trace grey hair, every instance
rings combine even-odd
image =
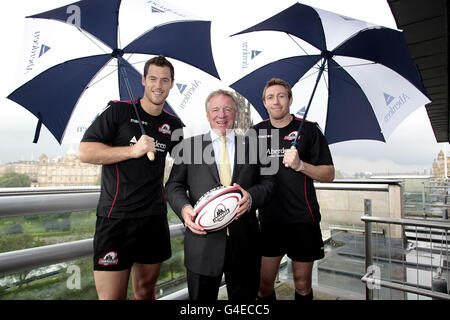
[[[219,95],[223,95],[229,97],[233,100],[234,106],[235,111],[238,111],[238,105],[239,103],[237,98],[235,94],[231,91],[226,90],[222,89],[218,89],[210,93],[206,99],[205,106],[205,110],[208,111],[208,108],[210,100],[214,97]]]

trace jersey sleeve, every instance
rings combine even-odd
[[[324,135],[319,127],[317,123],[313,123],[311,127],[312,129],[311,153],[312,156],[311,159],[312,164],[317,165],[333,165],[333,162],[331,154],[328,143]]]
[[[86,131],[81,141],[82,142],[100,142],[106,144],[111,144],[117,132],[118,125],[118,121],[117,108],[113,102],[109,102],[107,109],[100,114]]]

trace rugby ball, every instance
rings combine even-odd
[[[238,204],[242,197],[242,193],[238,188],[230,186],[220,186],[209,191],[202,196],[197,202],[194,207],[194,210],[196,214],[193,220],[194,223],[201,227],[206,231],[216,231],[225,227],[233,221],[239,207]]]

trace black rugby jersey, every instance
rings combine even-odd
[[[138,98],[135,102],[144,128],[147,135],[155,139],[156,149],[154,161],[150,161],[146,155],[136,159],[131,159],[117,163],[102,166],[102,177],[101,192],[96,215],[116,218],[133,218],[152,215],[167,214],[167,208],[163,184],[166,154],[182,139],[182,123],[178,118],[163,111],[159,116],[153,116],[144,111]],[[141,133],[136,115],[131,101],[117,101],[109,103],[109,107],[99,116],[95,120],[85,133],[81,142],[99,142],[113,146],[129,146],[134,144],[141,138]]]
[[[292,115],[293,119],[288,125],[283,128],[276,128],[272,126],[269,119],[262,122],[252,127],[258,136],[258,140],[263,139],[267,141],[259,141],[259,146],[266,146],[266,151],[262,153],[271,159],[278,158],[279,163],[279,167],[275,175],[277,184],[276,192],[269,203],[259,209],[259,216],[262,223],[276,221],[291,223],[319,223],[321,219],[319,205],[317,201],[313,180],[309,177],[300,172],[296,172],[290,168],[286,168],[282,162],[284,154],[284,149],[289,149],[296,135],[302,120]],[[298,151],[301,160],[314,165],[333,165],[331,154],[326,139],[316,123],[306,121],[298,138]],[[271,141],[278,136],[278,145]]]

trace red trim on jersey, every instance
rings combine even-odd
[[[112,100],[112,102],[122,102],[131,104],[133,103],[132,100]],[[139,99],[137,99],[133,102],[135,103],[138,103]]]
[[[109,218],[115,204],[117,198],[119,187],[119,175],[118,166],[119,165],[115,164],[117,175],[116,193],[112,204],[112,205],[107,217]]]
[[[162,111],[163,111],[168,114],[174,117],[179,118],[177,115],[171,113],[163,108]]]
[[[309,209],[313,222],[315,222],[314,216],[309,203],[307,195],[307,189],[306,182],[307,178],[305,174],[304,185],[305,195],[305,199]]]

